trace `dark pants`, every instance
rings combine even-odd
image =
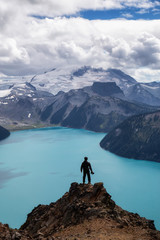
[[[90,172],[88,171],[83,171],[83,183],[85,183],[86,174],[88,178],[88,183],[92,182],[91,181]]]

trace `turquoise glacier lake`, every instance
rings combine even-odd
[[[68,191],[71,183],[74,182],[82,183],[82,175],[80,171],[80,166],[84,156],[88,156],[90,162],[95,173],[92,177],[92,183],[99,182],[103,182],[105,187],[116,203],[124,209],[139,214],[144,217],[155,220],[156,227],[160,230],[160,163],[145,161],[140,161],[119,157],[100,148],[99,143],[106,134],[100,133],[96,133],[84,130],[61,128],[49,128],[19,131],[11,133],[9,138],[0,142],[0,222],[9,224],[13,228],[19,228],[25,221],[28,213],[35,207],[40,204],[48,204],[57,200],[66,192]]]

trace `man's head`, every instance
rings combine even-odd
[[[88,159],[88,157],[84,157],[84,160],[87,161]]]

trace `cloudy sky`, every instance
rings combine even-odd
[[[160,80],[160,0],[57,0],[0,0],[0,76],[7,75],[15,75],[36,74],[56,67],[71,66],[79,66],[90,65],[94,67],[113,68],[118,68],[133,76],[140,81]]]

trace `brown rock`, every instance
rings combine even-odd
[[[34,209],[28,216],[26,221],[19,230],[10,229],[7,225],[0,225],[0,240],[20,240],[18,239],[25,240],[31,239],[40,240],[52,240],[61,239],[68,240],[81,239],[85,240],[89,239],[96,240],[98,239],[103,240],[113,240],[117,239],[122,240],[135,240],[139,239],[144,240],[160,240],[160,232],[155,229],[154,222],[141,217],[137,214],[134,214],[124,210],[117,206],[105,189],[102,183],[97,183],[93,185],[89,184],[84,185],[76,183],[72,183],[69,192],[65,193],[63,197],[56,202],[49,205],[40,205]]]

